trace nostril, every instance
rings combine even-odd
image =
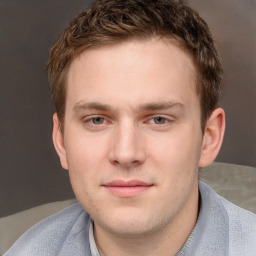
[[[115,160],[111,162],[113,163],[111,164],[117,165],[120,163],[116,160]]]
[[[117,167],[124,168],[124,169],[128,169],[136,167],[140,165],[145,162],[145,157],[141,156],[140,156],[136,154],[131,157],[123,157],[125,156],[120,157],[120,155],[115,157],[111,158],[110,159],[111,164]]]

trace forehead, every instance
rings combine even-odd
[[[122,98],[124,103],[132,98],[139,102],[144,101],[160,100],[164,97],[166,101],[173,100],[167,97],[171,97],[171,91],[176,92],[176,96],[184,94],[196,93],[196,74],[194,65],[191,57],[175,40],[154,38],[149,40],[132,40],[113,45],[104,46],[88,50],[79,55],[71,64],[68,74],[67,81],[67,101],[73,102],[99,100],[110,101],[102,103],[109,104],[113,99]],[[175,92],[172,96],[175,97]]]

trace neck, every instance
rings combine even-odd
[[[146,255],[151,256],[155,255],[168,256],[176,255],[185,243],[192,231],[196,223],[198,215],[198,192],[195,196],[197,197],[196,200],[192,200],[194,205],[189,204],[189,205],[184,206],[181,213],[176,216],[169,224],[156,231],[134,236],[129,236],[111,233],[106,231],[96,224],[95,225],[94,234],[96,243],[98,247],[103,253],[104,256],[127,256]],[[197,202],[195,206],[195,201]]]

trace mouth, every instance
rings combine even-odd
[[[132,180],[128,181],[120,180],[114,180],[110,182],[103,185],[109,192],[115,196],[119,197],[128,198],[137,196],[145,192],[150,189],[153,185],[153,184],[148,183],[138,180]]]

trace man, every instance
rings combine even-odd
[[[169,0],[99,0],[71,22],[51,51],[48,66],[49,75],[56,112],[53,117],[53,142],[63,168],[68,170],[74,191],[79,202],[38,224],[29,231],[7,252],[5,256],[14,255],[87,255],[123,256],[136,255],[256,255],[256,219],[255,215],[239,208],[217,195],[206,185],[198,182],[198,169],[208,165],[216,158],[222,143],[225,126],[224,112],[218,105],[222,68],[210,33],[206,23],[190,8]]]

